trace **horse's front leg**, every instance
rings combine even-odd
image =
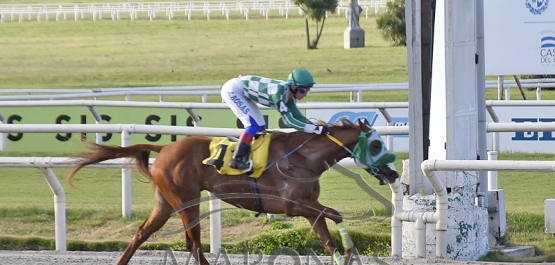
[[[345,224],[342,222],[338,223],[337,222],[338,229],[342,240],[342,244],[345,250],[345,258],[349,260],[352,256],[352,251],[354,247],[354,244],[350,237],[350,236],[347,231]]]
[[[349,264],[345,260],[350,260],[354,246],[354,244],[349,235],[343,222],[340,214],[336,210],[328,208],[324,208],[321,213],[321,214],[316,217],[305,216],[311,224],[313,229],[319,238],[324,244],[324,246],[333,256],[335,260],[337,265]],[[343,256],[337,251],[337,247],[335,243],[332,238],[325,221],[325,217],[328,217],[338,225],[339,232],[341,236],[343,246],[345,251]]]

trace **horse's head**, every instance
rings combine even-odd
[[[377,131],[373,130],[367,120],[363,121],[359,120],[359,125],[361,130],[357,144],[354,149],[355,157],[355,161],[357,165],[363,168],[370,174],[375,177],[380,181],[380,185],[383,185],[393,183],[399,176],[393,163],[397,157],[393,154],[388,152],[381,137]]]

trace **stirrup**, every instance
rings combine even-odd
[[[245,163],[249,166],[247,168],[242,170],[243,173],[249,173],[249,174],[253,172],[253,161],[254,160],[250,159]]]
[[[234,169],[238,169],[242,170],[243,173],[252,173],[253,167],[253,163],[252,159],[249,160],[245,162],[232,159],[229,166]],[[242,167],[245,166],[247,167]]]

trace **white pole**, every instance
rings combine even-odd
[[[486,99],[485,78],[485,58],[484,35],[484,19],[483,0],[476,0],[475,4],[476,16],[475,14],[476,24],[476,48],[479,59],[476,70],[477,105],[478,107],[478,148],[477,152],[479,155],[481,160],[485,160],[487,155],[487,135],[486,126],[487,122],[486,117],[486,107],[485,103]],[[479,179],[480,183],[486,183],[488,180],[488,173],[483,171],[479,173]],[[478,193],[487,194],[487,187],[481,184],[478,188]],[[489,206],[487,195],[483,197],[484,208]]]
[[[488,190],[497,190],[498,188],[498,172],[496,171],[488,171]],[[488,160],[491,161],[496,161],[497,159],[498,152],[496,151],[489,151],[487,152],[488,156]]]
[[[209,192],[209,201],[210,221],[210,252],[213,254],[218,254],[221,248],[221,220],[220,207],[221,201],[215,196]]]
[[[41,167],[40,170],[45,178],[51,189],[54,195],[55,221],[55,245],[57,251],[67,251],[66,242],[66,217],[65,198],[65,194],[64,190],[62,186],[56,177],[51,168]]]
[[[7,149],[7,133],[0,133],[0,151],[6,151]],[[1,121],[0,123],[1,125]]]
[[[131,203],[132,199],[131,192],[131,169],[122,168],[122,216],[127,219],[131,218],[132,211],[132,207]],[[130,134],[128,130],[122,130],[121,137],[122,142],[121,146],[126,147],[131,145],[131,139]]]
[[[0,151],[6,151],[7,149],[7,133],[3,132],[1,132],[0,135]],[[1,113],[0,114],[0,125],[8,123],[7,122],[7,120],[5,116]]]
[[[426,258],[426,225],[421,218],[417,218],[415,222],[416,232],[416,238],[415,242],[416,248],[416,254],[417,258]]]
[[[390,184],[390,188],[392,192],[392,199],[394,206],[394,210],[393,215],[391,218],[391,253],[392,256],[396,256],[402,259],[402,221],[398,217],[403,211],[403,189],[398,179],[394,183]]]
[[[434,171],[441,171],[436,166],[435,162],[439,160],[426,160],[422,162],[421,167],[422,171],[427,178],[436,194],[436,211],[433,215],[433,221],[437,220],[436,227],[436,257],[442,259],[446,257],[447,251],[446,237],[446,233],[448,226],[448,203],[447,192],[445,186],[439,178]]]

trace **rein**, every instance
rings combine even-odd
[[[330,134],[326,134],[327,137],[335,143],[339,145],[339,146],[343,148],[350,153],[352,157],[356,157],[356,154],[348,148],[340,141],[336,138],[334,137]],[[358,143],[357,144],[358,146]]]
[[[369,154],[368,141],[369,137],[372,137],[372,132],[376,131],[370,128],[370,131],[366,132],[362,131],[360,133],[356,144],[353,150],[352,150],[347,147],[339,140],[330,134],[325,134],[330,140],[346,150],[355,160],[355,163],[361,167],[367,169],[374,171],[378,167],[377,163],[382,158],[375,159],[375,157]],[[317,135],[313,135],[306,140],[298,146],[283,156],[280,160],[285,158],[289,156],[295,152],[316,136]],[[277,161],[268,166],[263,170],[266,170],[278,162]],[[385,154],[379,154],[375,156],[382,156]],[[382,141],[378,134],[378,140]],[[387,151],[384,152],[387,154]]]
[[[295,152],[308,142],[313,139],[316,135],[313,135],[291,151],[282,157],[281,159],[288,157],[290,155]]]
[[[264,171],[276,164],[277,164],[277,162],[289,156],[295,152],[303,146],[308,142],[313,139],[316,135],[314,135],[310,137],[298,146],[286,154],[277,161],[273,163],[272,164],[267,166],[264,170]]]

